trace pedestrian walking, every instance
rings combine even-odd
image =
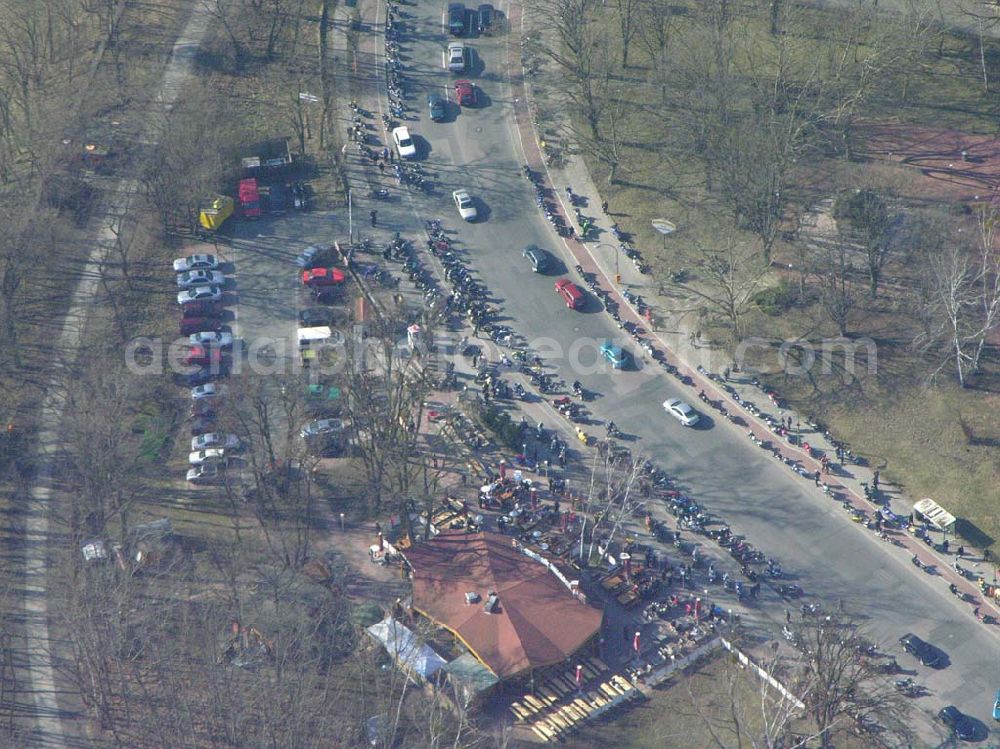
[[[791,624],[792,617],[791,612],[786,608],[784,613],[785,613],[786,624],[787,623]]]
[[[383,160],[390,161],[392,160],[392,153],[387,147],[382,149],[382,156]]]
[[[872,484],[875,490],[878,490],[879,486],[880,476],[880,472],[876,469],[874,472],[873,477]]]
[[[385,165],[386,166],[384,161],[378,161],[378,166],[380,173],[384,174],[385,169]]]
[[[820,482],[821,474],[819,470],[818,470],[814,472],[814,476],[815,486],[819,486]]]
[[[609,204],[607,200],[603,201],[601,205],[603,213],[606,215],[609,213]]]
[[[370,211],[371,227],[376,227],[377,223],[377,210],[374,209]]]

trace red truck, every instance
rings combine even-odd
[[[249,219],[253,219],[260,218],[263,214],[258,185],[256,178],[248,178],[240,180],[238,194],[241,208],[244,216]]]

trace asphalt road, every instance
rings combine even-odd
[[[686,430],[663,413],[661,401],[676,395],[697,404],[696,394],[667,377],[641,369],[624,373],[588,366],[571,366],[571,347],[581,346],[580,362],[593,365],[598,342],[621,332],[592,298],[584,312],[569,311],[553,291],[555,276],[534,275],[520,255],[525,244],[536,244],[552,252],[572,270],[573,260],[536,208],[531,188],[519,171],[524,161],[513,122],[510,92],[504,81],[505,37],[468,40],[474,50],[472,70],[464,75],[476,83],[481,99],[479,107],[458,109],[450,88],[455,78],[442,67],[442,52],[449,39],[442,27],[441,6],[405,5],[403,55],[410,106],[418,108],[419,117],[408,122],[424,161],[441,186],[433,196],[412,193],[397,204],[379,204],[380,222],[413,234],[426,218],[441,217],[501,304],[513,327],[551,362],[546,346],[560,347],[565,355],[555,360],[565,381],[580,379],[586,388],[600,394],[589,406],[596,419],[612,418],[623,431],[637,438],[632,450],[646,453],[689,487],[692,494],[766,552],[778,558],[810,596],[818,597],[828,608],[843,600],[846,609],[870,619],[870,629],[884,649],[898,653],[898,661],[932,692],[918,703],[929,712],[952,702],[990,726],[993,694],[999,685],[1000,641],[996,632],[975,621],[967,607],[959,608],[942,583],[913,568],[907,556],[850,521],[839,505],[755,447],[733,425],[708,419],[702,427]],[[911,630],[947,652],[951,665],[937,672],[920,667],[895,644],[898,637]],[[477,201],[481,219],[473,224],[462,223],[450,199],[452,189],[466,187]],[[433,90],[451,92],[450,116],[443,123],[431,123],[425,111],[426,94]],[[779,620],[784,604],[766,596],[761,603]],[[554,427],[560,419],[554,415],[547,423]],[[593,434],[603,433],[603,427],[590,427]]]

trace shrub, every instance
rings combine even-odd
[[[778,315],[794,306],[798,298],[798,293],[794,284],[789,279],[781,278],[777,285],[761,290],[754,294],[753,299],[754,304],[763,312],[768,315],[774,316]]]

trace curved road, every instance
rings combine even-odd
[[[596,419],[613,418],[622,430],[638,438],[635,446],[680,479],[698,500],[765,551],[777,557],[807,592],[832,606],[842,599],[846,608],[867,618],[883,650],[896,651],[899,663],[932,692],[917,703],[929,711],[953,703],[990,725],[993,693],[1000,685],[1000,639],[963,609],[959,610],[943,584],[914,569],[905,552],[888,546],[848,518],[839,505],[750,443],[736,426],[709,418],[702,428],[684,429],[661,410],[661,401],[676,395],[697,404],[695,392],[662,374],[644,369],[619,372],[595,365],[598,342],[621,333],[592,297],[583,312],[570,312],[552,290],[556,275],[533,274],[520,253],[526,244],[538,244],[562,260],[570,278],[577,282],[572,256],[538,211],[530,184],[520,175],[525,153],[514,121],[510,89],[506,82],[506,36],[465,40],[473,49],[471,70],[465,75],[476,83],[481,100],[478,107],[458,109],[451,86],[456,77],[444,70],[442,55],[449,38],[443,26],[444,5],[404,5],[403,62],[410,107],[418,107],[419,116],[407,123],[439,188],[433,196],[410,193],[404,205],[379,204],[380,225],[412,231],[415,218],[441,217],[492,292],[498,296],[511,326],[551,363],[557,364],[564,381],[581,380],[587,389],[601,394],[588,405]],[[911,630],[947,652],[951,664],[938,672],[923,668],[897,648],[896,639]],[[463,186],[477,199],[481,219],[472,225],[461,222],[451,201],[450,192]],[[432,89],[450,94],[449,118],[438,124],[429,120],[424,102]],[[784,602],[765,590],[760,608],[776,622],[783,616]],[[580,365],[570,366],[572,347],[580,347]],[[564,353],[558,358],[545,347],[556,344]]]

